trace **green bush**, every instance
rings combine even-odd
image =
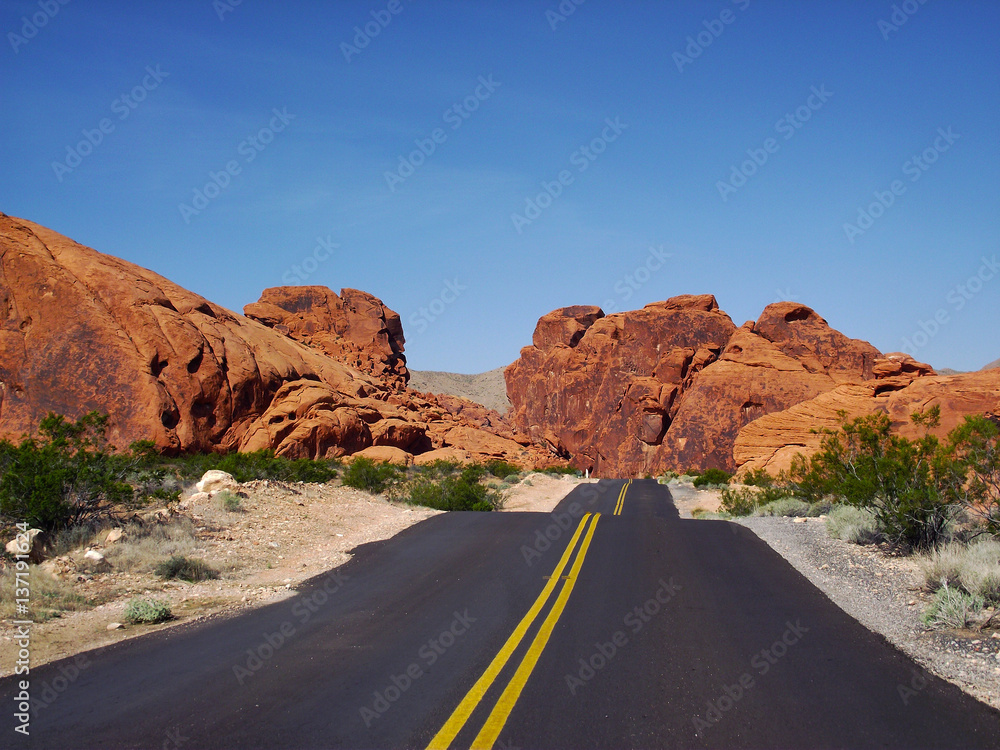
[[[720,507],[722,511],[736,517],[748,516],[754,513],[759,505],[758,494],[754,489],[746,487],[731,488],[727,487],[722,490]]]
[[[877,518],[871,510],[848,505],[840,505],[834,507],[829,513],[826,520],[827,531],[832,537],[861,545],[877,543],[883,539]]]
[[[583,472],[571,466],[552,466],[539,470],[543,473],[557,476],[561,475],[576,476],[582,476]]]
[[[486,468],[489,473],[500,479],[504,479],[509,476],[514,475],[520,472],[520,467],[502,460],[493,460],[486,463]]]
[[[943,628],[960,629],[968,627],[972,622],[974,618],[983,608],[984,602],[981,596],[975,595],[943,585],[936,593],[933,601],[923,616],[924,623],[932,628]]]
[[[761,468],[749,472],[742,478],[742,483],[748,486],[753,486],[763,488],[772,488],[775,484],[776,479]]]
[[[201,560],[175,555],[157,565],[155,573],[163,579],[178,579],[193,582],[219,578],[219,572]]]
[[[458,462],[439,459],[422,466],[414,467],[414,471],[423,476],[433,479],[457,474],[461,470],[463,465]]]
[[[224,489],[217,493],[215,498],[219,503],[223,510],[234,513],[243,511],[242,499],[239,495],[229,490]]]
[[[811,506],[803,501],[795,498],[787,497],[762,504],[753,515],[764,516],[795,517],[806,517],[810,515]]]
[[[123,480],[130,470],[127,457],[113,455],[105,440],[108,417],[92,411],[75,422],[67,422],[64,417],[51,413],[40,422],[37,437],[27,437],[18,445],[0,440],[0,515],[7,522],[23,521],[42,530],[56,530],[72,526],[89,524],[114,505],[127,503],[134,498],[133,487]]]
[[[494,489],[483,485],[480,480],[484,472],[483,468],[476,465],[469,465],[463,469],[460,475],[445,477],[438,481],[433,481],[426,477],[420,477],[409,483],[401,491],[401,499],[407,503],[448,511],[492,511],[500,508],[504,497]]]
[[[942,461],[938,440],[930,434],[914,442],[892,433],[892,421],[886,414],[878,413],[845,421],[838,432],[827,431],[819,451],[808,460],[800,459],[793,462],[791,474],[799,495],[812,502],[831,494],[856,507],[868,509],[874,514],[878,528],[892,542],[913,548],[930,548],[945,537],[952,513],[942,493],[935,467]],[[916,413],[911,417],[915,423],[927,427],[936,426],[940,412],[936,407],[927,413]]]
[[[169,605],[163,602],[153,599],[146,600],[138,598],[133,598],[128,603],[125,610],[124,619],[131,624],[153,624],[167,621],[173,618]]]
[[[693,484],[696,487],[702,487],[720,485],[727,485],[732,475],[720,469],[714,468],[710,468],[702,473],[694,479]]]
[[[962,590],[973,596],[978,596],[993,604],[1000,604],[1000,541],[993,539],[986,539],[967,544],[956,542],[943,545],[923,557],[920,561],[927,587],[933,592],[945,586]]]
[[[385,492],[390,486],[401,478],[402,472],[396,467],[387,463],[377,463],[365,457],[360,457],[353,460],[344,472],[342,479],[344,485],[376,494]]]
[[[200,478],[208,470],[215,469],[229,473],[239,483],[257,480],[266,480],[290,482],[326,482],[338,476],[339,462],[334,459],[291,459],[275,455],[270,449],[246,453],[233,452],[225,454],[189,454],[173,457],[146,454],[146,463],[144,468],[165,470],[188,481]],[[132,445],[133,454],[146,446],[141,443]]]

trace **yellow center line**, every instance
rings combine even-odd
[[[443,726],[427,746],[429,750],[445,750],[461,730],[483,697],[520,643],[524,636],[539,614],[554,590],[590,517],[588,512],[583,517],[553,572],[536,600],[483,674],[466,695]]]
[[[618,497],[618,500],[613,515],[621,515],[623,510],[625,496],[632,481],[630,478],[623,486]]]
[[[600,517],[599,513],[594,516],[571,570],[570,574],[546,619],[545,619],[512,679],[503,692],[480,732],[470,746],[475,749],[488,750],[493,746],[504,726],[551,635],[555,626],[563,612],[577,580]]]

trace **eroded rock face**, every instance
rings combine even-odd
[[[402,328],[397,315],[371,295],[346,288],[339,296],[324,287],[270,289],[241,317],[141,267],[100,253],[35,224],[0,214],[0,437],[15,439],[33,431],[50,410],[74,419],[91,410],[110,414],[109,439],[121,449],[140,439],[152,439],[164,452],[272,449],[288,457],[339,457],[374,448],[419,455],[435,449],[452,448],[477,460],[499,457],[533,468],[553,463],[547,451],[514,441],[509,426],[490,434],[492,415],[445,408],[438,401],[407,390]]]
[[[910,414],[937,406],[941,409],[941,424],[931,432],[942,438],[968,416],[980,414],[1000,415],[1000,371],[994,370],[937,377],[929,366],[914,361],[906,355],[893,354],[875,363],[876,379],[861,383],[845,384],[786,410],[768,415],[741,429],[734,444],[734,458],[741,474],[761,468],[774,475],[788,469],[796,453],[811,455],[819,449],[824,429],[837,430],[841,423],[841,412],[849,419],[879,412],[888,414],[892,420],[894,431],[913,440],[923,434],[923,430],[912,423]]]
[[[542,316],[531,345],[506,372],[508,392],[513,408],[509,417],[516,428],[583,468],[590,468],[600,476],[638,476],[674,469],[734,468],[733,447],[739,429],[767,414],[783,410],[835,388],[839,383],[870,380],[880,353],[869,344],[849,338],[836,331],[811,309],[795,303],[777,303],[766,308],[759,320],[737,328],[711,295],[688,295],[648,305],[641,310],[603,317],[596,308],[567,308]]]
[[[405,340],[399,315],[387,307],[377,298],[365,292],[352,289],[342,289],[339,296],[327,287],[317,286],[271,288],[264,290],[259,300],[243,307],[246,316],[352,367],[372,375],[385,385],[398,389],[404,388],[409,378],[404,353]]]
[[[0,434],[14,438],[32,431],[49,410],[73,417],[94,409],[111,415],[109,438],[120,448],[140,439],[152,439],[163,450],[203,451],[237,447],[250,421],[265,410],[284,383],[304,378],[325,382],[344,392],[361,393],[377,390],[377,385],[349,368],[260,324],[226,310],[148,270],[91,249],[33,223],[0,215]]]

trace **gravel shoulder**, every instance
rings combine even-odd
[[[931,631],[922,624],[921,617],[931,598],[923,589],[923,578],[917,561],[911,557],[894,557],[878,546],[860,546],[829,537],[823,519],[816,518],[751,517],[733,520],[754,532],[847,613],[870,630],[883,636],[897,648],[908,655],[924,670],[949,681],[983,702],[1000,710],[1000,631]],[[682,517],[690,517],[692,508],[718,509],[718,493],[671,483],[670,488]],[[901,696],[909,689],[918,688],[925,675],[918,670],[911,685],[901,686]]]

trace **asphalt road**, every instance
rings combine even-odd
[[[83,664],[69,660],[31,670],[31,691],[38,704],[26,738],[13,731],[17,688],[13,678],[0,680],[1,748],[386,748],[409,747],[584,748],[924,748],[1000,747],[1000,714],[919,669],[917,665],[846,615],[749,530],[723,522],[681,520],[666,489],[651,480],[607,481],[575,489],[552,514],[453,513],[433,517],[394,538],[360,548],[349,564],[302,587],[295,598],[241,616],[163,631],[88,653]]]

